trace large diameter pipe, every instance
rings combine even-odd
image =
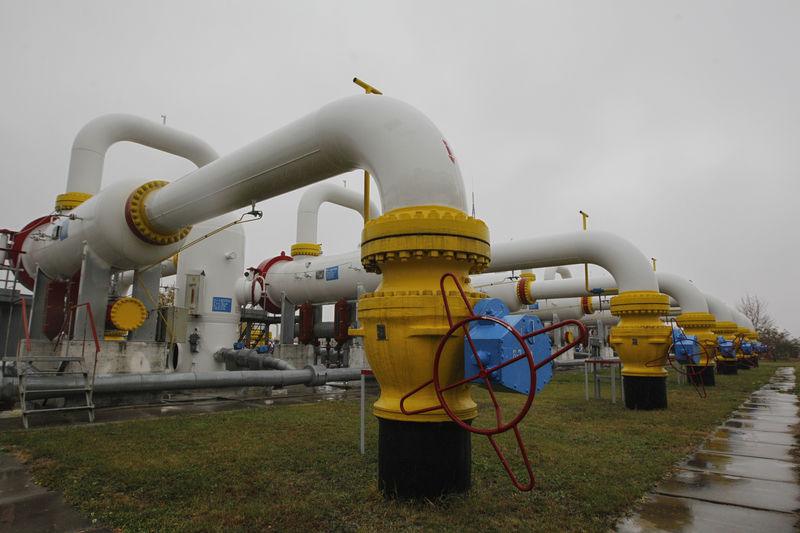
[[[716,317],[717,322],[736,322],[729,307],[720,299],[712,295],[706,293],[705,296],[709,312]]]
[[[232,363],[239,367],[244,367],[256,370],[263,369],[282,370],[296,370],[295,367],[286,361],[270,356],[259,353],[254,349],[239,349],[241,350],[223,348],[214,353],[214,359],[219,362]]]
[[[330,382],[353,381],[360,379],[362,369],[346,368],[327,368],[323,365],[315,365],[296,370],[234,371],[199,373],[141,374],[96,376],[94,380],[94,392],[100,394],[145,392],[232,387],[265,386],[285,386],[299,384],[310,386],[318,386]],[[67,376],[26,377],[26,397],[34,399],[53,395],[45,392],[37,394],[36,391],[58,389],[79,389],[75,392],[82,394],[85,380],[81,377]],[[3,378],[0,390],[0,400],[6,401],[19,399],[18,378]]]
[[[307,116],[199,169],[151,193],[145,202],[147,219],[156,230],[168,234],[199,221],[249,205],[253,202],[271,198],[345,172],[360,169],[367,170],[375,178],[385,211],[403,207],[440,204],[467,212],[465,190],[458,165],[441,132],[425,115],[407,104],[390,98],[361,95],[334,102]]]
[[[620,293],[628,291],[659,291],[658,284],[649,259],[630,242],[616,235],[607,232],[584,231],[492,244],[492,260],[487,272],[495,272],[581,263],[591,263],[599,265],[609,271],[617,283]]]
[[[706,299],[702,292],[694,285],[684,278],[674,274],[662,272],[656,272],[656,276],[658,283],[660,292],[674,297],[680,307],[682,314],[695,313],[708,313],[709,311]]]
[[[109,147],[120,141],[129,141],[182,157],[201,167],[216,159],[218,155],[214,149],[198,137],[136,116],[124,114],[110,114],[96,118],[85,125],[76,136],[72,149],[66,191],[93,195],[100,191],[105,155]]]
[[[318,225],[318,215],[320,207],[323,203],[327,202],[351,209],[363,215],[364,207],[364,198],[363,193],[341,187],[332,183],[323,182],[316,184],[305,191],[299,202],[297,213],[296,243],[317,243]],[[381,215],[381,211],[377,204],[370,201],[370,218],[375,218]]]

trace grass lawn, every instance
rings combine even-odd
[[[473,435],[473,487],[469,493],[445,497],[435,501],[386,501],[377,490],[377,420],[368,417],[366,456],[359,455],[359,400],[350,400],[108,424],[12,431],[0,435],[0,449],[20,454],[31,464],[36,482],[59,491],[84,514],[125,531],[499,531],[606,531],[612,522],[733,411],[749,393],[765,384],[779,364],[762,363],[761,367],[730,376],[718,376],[706,399],[700,399],[692,386],[676,384],[674,375],[669,378],[669,409],[662,411],[627,411],[620,402],[584,400],[583,372],[558,374],[536,398],[530,412],[520,426],[538,482],[532,491],[524,493],[515,490],[485,436]],[[512,431],[498,439],[522,481],[526,479]],[[502,408],[511,414],[522,405],[524,397],[501,393]],[[483,413],[490,413],[488,395],[477,387],[472,392]]]

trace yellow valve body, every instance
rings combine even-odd
[[[148,182],[138,188],[129,196],[125,216],[129,227],[138,238],[150,244],[165,245],[176,243],[186,237],[190,231],[192,227],[186,227],[169,234],[163,233],[154,228],[147,216],[145,203],[148,196],[153,192],[167,185],[170,182],[157,180]]]
[[[145,306],[140,300],[130,297],[126,297],[118,300],[113,304],[109,312],[109,318],[114,327],[123,331],[130,331],[139,328],[145,321],[147,317],[147,311]]]
[[[696,335],[699,343],[702,347],[700,351],[702,357],[699,364],[704,366],[710,364],[715,358],[717,354],[717,335],[712,331],[716,324],[714,315],[707,313],[697,312],[699,313],[687,313],[679,315],[676,319],[677,324],[689,335]]]
[[[297,243],[291,246],[291,256],[305,255],[312,256],[321,256],[321,244],[305,243]]]
[[[366,223],[362,235],[362,262],[367,270],[383,273],[381,284],[374,293],[364,295],[359,299],[358,312],[361,329],[351,330],[351,334],[363,337],[368,361],[381,387],[381,396],[374,405],[374,414],[380,418],[403,421],[438,422],[451,420],[442,409],[413,415],[404,415],[399,408],[401,398],[433,377],[433,362],[439,342],[450,329],[440,288],[440,279],[445,273],[452,272],[460,282],[472,305],[485,296],[472,290],[468,274],[482,271],[490,262],[489,230],[483,222],[468,216],[459,210],[441,206],[422,206],[394,210]],[[445,386],[464,378],[464,353],[463,332],[459,329],[446,343],[442,351],[439,367],[440,385]],[[467,420],[477,417],[477,405],[472,401],[467,384],[443,393],[447,404],[460,419]],[[429,385],[406,400],[403,406],[409,411],[440,405],[433,386]],[[452,280],[448,279],[445,283],[453,323],[470,315]]]
[[[118,330],[106,330],[104,333],[103,340],[108,341],[124,341],[125,339],[126,331]]]
[[[83,202],[92,197],[92,195],[87,193],[73,192],[67,192],[57,196],[55,206],[55,210],[60,212],[74,209],[83,203]]]
[[[618,325],[611,328],[609,342],[616,351],[623,364],[622,375],[644,377],[666,377],[667,373],[664,367],[671,340],[671,327],[666,325],[659,318],[669,313],[669,296],[653,291],[627,291],[611,298],[611,314],[620,317]]]

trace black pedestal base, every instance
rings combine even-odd
[[[688,373],[687,378],[689,382],[698,385],[711,386],[715,386],[714,364],[709,364],[708,366],[700,365],[688,365],[687,368]]]
[[[378,478],[379,488],[387,498],[435,498],[444,494],[464,492],[471,487],[471,433],[452,422],[425,423],[421,422],[403,422],[379,418],[379,453]]]
[[[721,360],[717,360],[717,373],[721,375],[733,375],[738,374],[737,362],[732,360],[731,361]]]
[[[667,408],[667,400],[666,377],[654,377],[624,376],[623,383],[624,383],[625,401],[627,409],[651,410]]]
[[[751,362],[749,358],[740,358],[742,359],[738,359],[737,364],[738,369],[745,370],[749,370],[752,366]]]

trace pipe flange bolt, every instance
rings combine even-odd
[[[157,180],[148,182],[144,184],[131,193],[127,201],[125,215],[126,220],[130,229],[141,240],[150,244],[165,245],[176,243],[187,236],[192,227],[183,228],[175,232],[167,234],[159,231],[153,227],[146,214],[145,203],[147,197],[153,192],[163,187],[170,182]]]
[[[362,263],[368,272],[381,273],[381,265],[391,261],[404,261],[429,258],[442,258],[449,260],[465,261],[471,264],[469,274],[476,274],[486,270],[490,261],[490,247],[488,226],[482,221],[468,216],[463,212],[454,208],[436,205],[399,208],[367,222],[362,232],[362,243],[361,247]]]
[[[525,305],[530,305],[535,303],[535,300],[532,295],[531,291],[531,287],[533,279],[527,277],[523,277],[518,281],[517,286],[517,295],[519,302]]]
[[[321,245],[312,243],[297,243],[291,246],[290,254],[294,257],[299,255],[312,256],[320,256],[322,252],[321,251]]]
[[[60,212],[72,210],[80,205],[85,201],[92,197],[92,195],[87,193],[73,192],[69,192],[58,195],[56,199],[55,208],[56,211]]]
[[[665,315],[669,313],[670,308],[669,301],[669,297],[656,291],[626,291],[612,298],[610,304],[611,314],[615,316],[628,315],[643,315],[647,314],[656,315]]]

